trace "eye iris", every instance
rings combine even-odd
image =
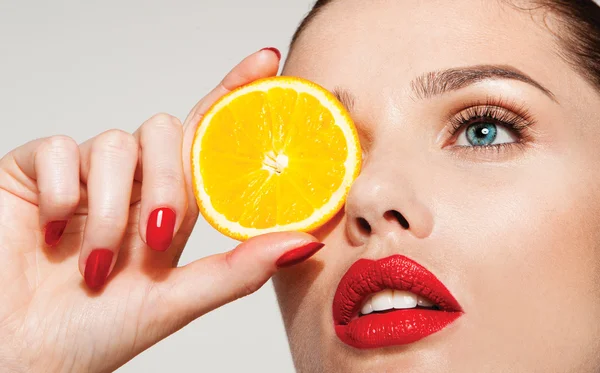
[[[479,124],[474,124],[468,127],[467,132],[467,139],[471,145],[476,146],[484,146],[489,145],[493,143],[497,136],[497,126],[492,123],[477,123]]]

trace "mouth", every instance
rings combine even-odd
[[[463,314],[462,308],[443,283],[425,268],[416,262],[402,255],[395,255],[377,261],[361,259],[354,263],[342,278],[339,284],[333,300],[333,314],[335,331],[340,340],[350,346],[361,349],[377,348],[414,343],[445,328]]]

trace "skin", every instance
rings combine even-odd
[[[183,124],[175,117],[162,113],[149,118],[133,135],[115,129],[104,132],[80,145],[65,135],[31,141],[0,159],[0,341],[0,371],[20,373],[41,372],[111,372],[141,352],[207,312],[259,289],[277,269],[276,261],[282,254],[316,240],[310,234],[287,232],[256,237],[241,244],[234,250],[204,258],[182,267],[174,268],[198,217],[198,212],[192,190],[189,156],[196,125],[206,110],[223,94],[259,78],[273,76],[278,71],[279,57],[272,51],[260,51],[247,57],[226,76],[219,85],[194,107]],[[176,212],[175,232],[170,248],[165,252],[154,251],[147,245],[146,228],[150,211],[166,205]],[[82,278],[90,252],[98,247],[114,252],[108,282],[100,289],[90,290]],[[70,220],[59,243],[53,247],[44,243],[44,229],[48,222],[66,219]]]
[[[198,216],[192,197],[187,157],[197,120],[218,97],[239,86],[276,73],[279,61],[274,53],[262,50],[246,58],[181,122],[166,113],[152,117],[133,135],[112,129],[80,145],[65,136],[37,140],[12,151],[0,160],[0,339],[0,367],[0,371],[23,372],[59,371],[109,372],[194,319],[226,303],[255,291],[277,271],[275,263],[281,254],[320,238],[327,246],[305,263],[277,272],[274,282],[298,372],[596,372],[600,367],[597,315],[600,311],[599,193],[597,160],[600,95],[557,54],[558,45],[544,25],[541,13],[529,13],[489,0],[455,0],[450,8],[445,1],[344,0],[331,3],[312,23],[297,42],[283,73],[308,78],[330,89],[344,89],[354,97],[352,116],[360,131],[365,160],[361,174],[352,187],[345,209],[315,236],[290,232],[263,236],[245,242],[231,252],[206,258],[181,268],[174,267]],[[333,333],[331,304],[338,282],[350,265],[360,258],[378,259],[395,254],[407,255],[433,272],[452,292],[466,313],[446,329],[409,346],[360,351],[342,344]],[[526,108],[533,123],[526,143],[485,150],[458,148],[460,133],[448,136],[449,120],[470,102],[500,98]],[[425,72],[483,64],[512,65],[552,91],[554,99],[521,80],[490,79],[443,95],[420,99],[411,92],[411,81]],[[146,221],[151,210],[167,204],[177,212],[176,234],[167,253],[153,252],[145,243]],[[88,290],[82,278],[88,254],[99,246],[115,252],[107,284],[98,292]],[[43,229],[48,221],[70,219],[65,233],[57,247],[44,246]],[[411,225],[405,230],[387,212],[399,211]],[[357,218],[365,219],[372,228],[371,234],[357,228]],[[143,162],[166,167],[140,167]],[[127,149],[116,158],[114,148]]]
[[[307,78],[329,89],[343,89],[355,97],[351,113],[362,135],[365,164],[349,195],[345,211],[317,235],[327,245],[313,261],[275,276],[275,284],[297,370],[303,372],[597,372],[600,368],[597,315],[600,310],[599,188],[598,149],[600,142],[600,94],[559,56],[557,42],[544,24],[544,13],[517,10],[500,2],[460,0],[447,7],[447,1],[374,1],[344,0],[327,5],[303,33],[286,64],[284,74]],[[338,282],[350,265],[360,258],[378,259],[395,254],[407,255],[433,272],[452,292],[466,313],[446,329],[409,346],[360,351],[342,344],[334,334],[331,305]],[[457,148],[458,135],[448,136],[448,114],[457,114],[474,100],[486,101],[487,97],[526,107],[534,121],[525,144],[493,149]],[[510,65],[520,70],[554,93],[555,101],[535,87],[521,81],[501,79],[486,80],[459,90],[425,99],[414,97],[410,81],[428,72],[483,64]],[[408,230],[384,214],[395,209],[411,224]],[[357,228],[356,218],[368,220],[373,232],[367,233]],[[552,29],[555,20],[548,16],[546,23]]]

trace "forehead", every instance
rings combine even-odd
[[[336,0],[321,10],[299,38],[286,65],[285,74],[301,76],[315,81],[330,89],[340,85],[356,91],[377,87],[382,91],[397,90],[408,86],[411,79],[426,72],[458,67],[483,64],[510,65],[524,71],[536,80],[543,81],[551,91],[562,83],[556,77],[557,68],[566,66],[556,52],[556,44],[551,33],[543,25],[542,15],[516,9],[500,0],[376,0],[366,2],[362,0]]]

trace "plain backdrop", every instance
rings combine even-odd
[[[245,56],[265,46],[278,46],[285,55],[293,31],[312,4],[313,0],[152,0],[54,1],[0,0],[0,105],[2,136],[0,140],[0,155],[32,139],[57,134],[66,134],[81,142],[110,128],[118,128],[132,132],[146,119],[158,112],[167,112],[183,120],[193,105],[218,83],[225,73]],[[271,282],[256,293],[206,315],[140,355],[117,371],[121,373],[145,372],[294,372],[290,353]],[[235,242],[220,235],[200,219],[181,259],[182,265],[207,255],[234,248]]]

